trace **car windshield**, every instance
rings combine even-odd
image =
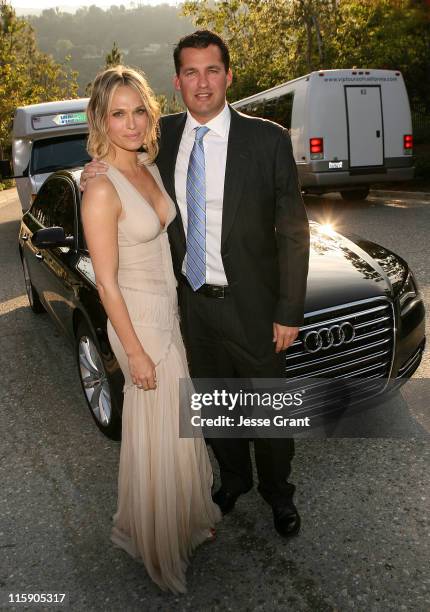
[[[46,139],[34,142],[32,151],[31,168],[31,174],[40,174],[84,165],[91,159],[86,150],[87,134],[80,134],[76,135],[66,136]]]

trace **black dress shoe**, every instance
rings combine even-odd
[[[290,504],[280,507],[272,507],[275,528],[280,535],[285,538],[291,537],[297,534],[300,530],[301,520],[295,505],[291,502]]]
[[[240,494],[233,493],[221,487],[218,491],[213,494],[212,497],[213,501],[218,505],[223,515],[224,515],[232,511],[238,498]]]

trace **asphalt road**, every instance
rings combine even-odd
[[[0,389],[0,549],[0,610],[36,607],[8,603],[10,594],[35,593],[66,593],[62,604],[51,605],[49,609],[81,611],[156,610],[205,610],[372,611],[430,611],[429,498],[430,449],[427,441],[421,438],[298,440],[292,480],[297,486],[296,502],[304,519],[301,534],[291,541],[283,541],[273,529],[270,509],[254,490],[239,500],[235,509],[220,523],[217,540],[198,549],[188,572],[188,594],[178,597],[160,592],[147,577],[143,567],[109,544],[110,518],[115,511],[119,444],[105,439],[96,429],[81,395],[73,354],[46,315],[34,316],[28,308],[17,252],[17,236],[20,212],[16,198],[0,194],[0,361],[2,381]],[[362,234],[402,254],[414,269],[430,313],[430,198],[404,199],[400,193],[395,198],[371,196],[366,203],[348,204],[336,198],[307,198],[310,217]],[[428,351],[416,378],[429,378],[430,364]],[[428,403],[422,407],[428,414]]]

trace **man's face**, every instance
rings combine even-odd
[[[232,74],[230,69],[226,72],[219,47],[215,45],[210,45],[206,48],[183,48],[180,54],[180,70],[179,75],[175,76],[174,83],[176,90],[180,91],[184,102],[193,117],[200,123],[205,124],[220,113],[225,104],[226,92],[232,81]]]

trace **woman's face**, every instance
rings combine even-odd
[[[141,96],[132,86],[119,85],[113,95],[108,115],[108,127],[107,131],[111,141],[115,146],[128,151],[136,151],[141,147],[144,142],[148,121],[148,117]]]

